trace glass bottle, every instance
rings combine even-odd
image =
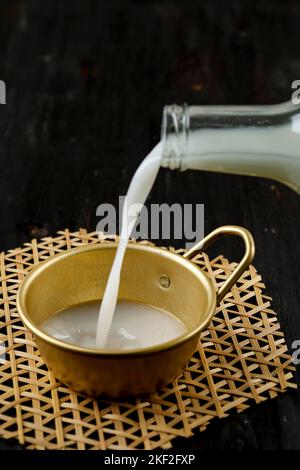
[[[183,170],[190,169],[266,177],[283,182],[291,188],[300,193],[300,105],[296,105],[290,102],[280,104],[256,106],[189,106],[169,105],[164,108],[162,124],[162,139],[163,151],[162,166],[170,168]]]

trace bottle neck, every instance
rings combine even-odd
[[[300,105],[296,105],[290,102],[275,105],[253,106],[203,106],[171,105],[165,106],[163,114],[161,135],[163,151],[162,166],[172,169],[200,169],[233,173],[252,174],[257,174],[257,166],[271,161],[267,156],[287,157],[298,158],[300,166]],[[252,156],[261,156],[260,163]],[[280,162],[275,161],[277,168]]]
[[[178,105],[175,104],[164,106],[161,130],[161,139],[163,151],[162,162],[162,166],[172,169],[181,169],[183,157],[186,152],[188,141],[188,134],[190,125],[188,107],[187,105]]]

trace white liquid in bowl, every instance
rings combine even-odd
[[[187,331],[185,325],[173,315],[164,310],[149,305],[136,302],[126,301],[119,301],[117,304],[105,349],[117,349],[124,350],[148,347],[160,344],[176,338]],[[97,322],[100,304],[97,302],[89,302],[73,306],[65,310],[58,313],[44,321],[40,326],[43,331],[57,339],[84,347],[92,348],[96,348],[96,338]]]

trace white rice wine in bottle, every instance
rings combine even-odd
[[[189,106],[169,105],[164,108],[162,124],[162,142],[163,152],[161,165],[168,168],[184,170],[189,169],[257,176],[269,178],[282,182],[300,194],[300,106],[289,102],[283,104],[255,106]]]

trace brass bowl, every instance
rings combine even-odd
[[[225,226],[215,230],[182,256],[165,249],[139,244],[129,244],[125,256],[122,272],[119,294],[120,299],[138,301],[162,308],[176,315],[187,326],[187,332],[175,339],[153,347],[129,350],[111,350],[86,348],[67,343],[52,337],[41,330],[38,326],[50,316],[75,304],[102,299],[107,280],[117,247],[117,243],[109,243],[83,246],[57,255],[41,263],[29,274],[20,287],[17,298],[17,305],[20,316],[26,326],[34,335],[39,349],[47,364],[58,378],[76,391],[94,396],[104,394],[112,398],[119,398],[144,395],[153,391],[172,380],[182,371],[196,348],[201,331],[205,329],[215,311],[216,306],[240,276],[248,267],[254,255],[254,242],[250,233],[244,228],[233,226]],[[217,292],[208,278],[190,259],[207,247],[221,235],[236,235],[243,238],[245,246],[244,257],[235,270]]]

